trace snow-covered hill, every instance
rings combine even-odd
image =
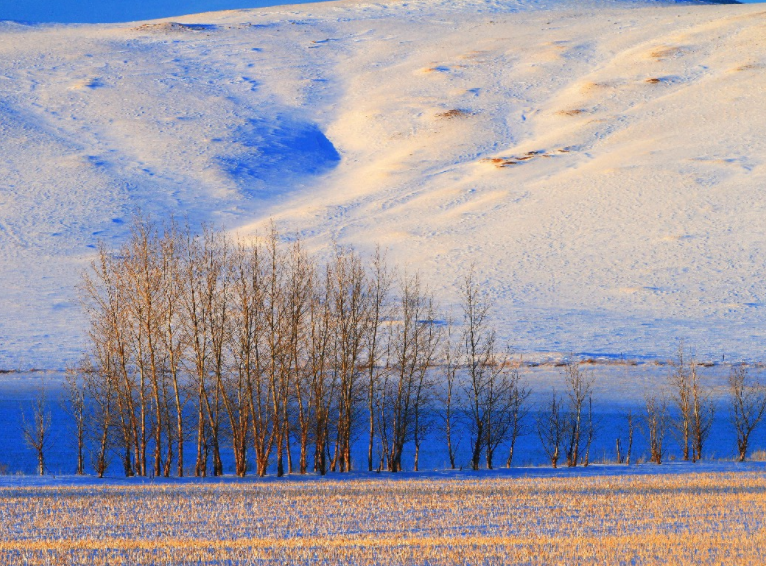
[[[766,346],[766,74],[766,10],[758,5],[715,6],[686,3],[555,0],[342,2],[202,14],[168,22],[90,26],[34,26],[0,22],[0,364],[58,368],[76,356],[84,329],[74,288],[100,237],[115,245],[124,236],[130,212],[137,207],[158,217],[171,213],[251,232],[272,216],[287,230],[299,230],[312,247],[321,248],[334,239],[369,251],[377,242],[389,248],[392,261],[420,269],[447,307],[455,297],[453,286],[472,262],[493,298],[502,335],[521,353],[568,351],[653,357],[667,355],[682,337],[703,356],[761,358]]]

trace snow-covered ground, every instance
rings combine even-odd
[[[18,487],[113,486],[135,487],[151,485],[166,485],[265,484],[276,483],[354,481],[465,480],[516,479],[525,478],[587,478],[620,476],[624,477],[641,476],[672,476],[694,474],[766,473],[766,462],[747,462],[743,463],[716,461],[712,462],[670,462],[659,465],[648,463],[626,465],[608,464],[591,464],[586,467],[579,466],[575,468],[542,466],[484,469],[478,471],[441,469],[397,473],[356,471],[348,473],[328,473],[325,477],[312,473],[304,475],[294,474],[280,478],[273,475],[262,477],[252,475],[241,478],[234,475],[201,478],[193,477],[150,478],[142,477],[125,478],[117,475],[101,478],[91,475],[61,475],[50,473],[43,476],[31,474],[16,474],[0,475],[0,488]]]
[[[494,301],[501,334],[519,353],[574,352],[665,358],[683,337],[704,358],[761,358],[766,340],[765,233],[766,130],[764,8],[758,5],[717,6],[643,1],[554,0],[361,2],[345,1],[180,17],[181,26],[158,22],[87,26],[0,24],[0,367],[60,367],[77,356],[85,332],[75,287],[100,238],[115,246],[124,235],[131,211],[137,208],[161,217],[171,213],[251,233],[273,216],[285,230],[298,230],[315,250],[334,240],[369,251],[380,242],[393,262],[420,269],[447,308],[455,301],[454,286],[472,262]]]
[[[286,4],[279,0],[132,0],[128,2],[121,0],[27,0],[23,2],[16,0],[0,0],[0,19],[30,22],[81,23],[99,23],[122,22],[170,17],[214,11],[264,7]],[[292,0],[289,4],[310,3],[306,0]],[[758,2],[763,0],[741,0],[746,3]]]
[[[0,559],[3,563],[46,566],[52,564],[208,565],[277,566],[437,565],[474,564],[636,564],[719,565],[760,566],[766,557],[763,517],[766,512],[766,483],[762,468],[744,473],[653,474],[624,476],[570,470],[527,477],[503,473],[453,474],[422,474],[416,479],[385,474],[359,481],[247,481],[195,483],[176,481],[149,485],[138,481],[112,482],[64,481],[40,486],[36,480],[0,484],[3,520],[0,524]]]

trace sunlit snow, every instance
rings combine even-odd
[[[113,247],[124,237],[132,210],[209,222],[251,233],[273,216],[287,232],[298,230],[314,250],[336,241],[370,251],[378,243],[388,248],[391,262],[421,270],[446,309],[455,303],[454,285],[472,263],[494,302],[500,332],[516,351],[534,355],[573,351],[618,356],[667,356],[682,338],[706,358],[761,358],[766,340],[766,231],[765,227],[766,131],[764,11],[760,5],[720,6],[686,3],[554,0],[367,2],[337,2],[201,14],[164,21],[90,26],[0,24],[0,367],[60,367],[77,357],[85,328],[75,287],[100,238]]]

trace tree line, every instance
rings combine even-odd
[[[88,348],[72,375],[70,391],[84,402],[73,404],[78,436],[78,473],[84,469],[83,447],[86,433],[96,442],[95,472],[104,475],[111,454],[118,454],[126,475],[183,476],[188,457],[184,450],[193,439],[194,475],[223,474],[222,449],[232,449],[236,475],[245,476],[251,454],[257,475],[264,475],[272,461],[279,477],[287,472],[351,471],[351,445],[359,434],[367,437],[367,468],[400,471],[405,445],[413,444],[415,470],[425,434],[436,427],[443,428],[453,465],[455,420],[469,417],[474,469],[479,467],[483,455],[491,468],[495,450],[509,436],[519,435],[524,401],[529,394],[506,352],[498,351],[494,332],[488,326],[488,308],[471,273],[464,281],[464,329],[439,318],[433,295],[416,273],[392,272],[380,251],[367,260],[351,248],[336,246],[326,263],[309,253],[300,239],[286,242],[273,227],[264,237],[247,241],[207,227],[199,235],[172,223],[160,225],[138,218],[125,244],[115,252],[102,246],[81,287],[89,321]],[[470,379],[465,384],[458,374],[464,367]],[[447,394],[436,384],[444,379]]]
[[[75,425],[78,475],[85,472],[86,444],[93,446],[92,467],[100,478],[117,457],[126,476],[184,476],[191,461],[194,476],[223,475],[223,450],[232,451],[235,473],[264,475],[274,465],[277,474],[347,472],[352,468],[352,444],[366,443],[366,470],[401,471],[404,452],[410,449],[416,471],[426,435],[441,437],[451,467],[456,469],[458,444],[469,442],[471,469],[496,467],[501,446],[505,465],[511,467],[518,438],[535,433],[552,465],[588,465],[600,422],[593,409],[593,376],[572,357],[564,366],[564,389],[531,411],[530,390],[508,348],[500,345],[490,320],[490,307],[471,268],[460,283],[460,311],[455,321],[441,313],[431,291],[418,274],[390,268],[380,250],[367,258],[348,247],[336,245],[323,261],[297,238],[284,239],[273,225],[264,236],[245,240],[208,227],[197,233],[171,222],[162,225],[137,217],[125,242],[117,251],[101,245],[90,270],[82,277],[81,292],[89,323],[87,347],[79,363],[66,372],[67,409]],[[644,415],[625,414],[626,436],[616,437],[616,461],[630,464],[635,430],[640,427],[648,438],[652,462],[661,463],[667,452],[666,434],[676,432],[684,459],[701,460],[715,410],[711,391],[700,382],[697,363],[680,348],[669,382],[671,395],[647,395]],[[741,367],[734,367],[729,378],[731,411],[741,461],[746,457],[750,438],[766,412],[765,390]],[[39,472],[45,471],[44,454],[51,424],[39,399],[22,428],[27,442],[37,452]]]

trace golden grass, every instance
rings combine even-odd
[[[756,70],[762,68],[762,65],[761,65],[754,63],[750,63],[748,64],[744,64],[739,66],[734,69],[736,72],[740,72],[750,70]]]
[[[681,47],[673,46],[663,46],[655,49],[650,52],[648,56],[651,58],[659,60],[662,59],[676,56],[682,53],[683,49]]]
[[[451,109],[441,113],[437,113],[436,118],[449,119],[468,117],[472,114],[468,112],[460,109]]]
[[[580,89],[581,93],[586,94],[602,91],[606,89],[614,88],[614,84],[607,82],[586,82],[581,85]]]
[[[498,168],[503,168],[519,164],[533,159],[537,157],[551,157],[551,155],[541,150],[537,150],[533,151],[530,151],[520,156],[501,157],[489,158],[484,158],[480,160],[483,163],[488,163],[493,165]],[[559,149],[558,152],[568,152],[568,149]]]
[[[0,488],[0,564],[283,564],[406,565],[499,564],[762,564],[766,555],[766,475],[753,473],[522,479],[366,480],[194,485],[16,488]]]
[[[485,158],[480,161],[492,164],[498,168],[502,168],[518,164],[520,162],[513,158],[499,157],[494,158]]]

